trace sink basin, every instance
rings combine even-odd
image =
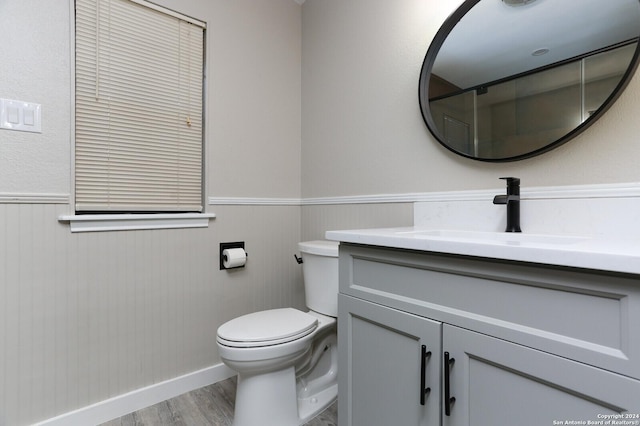
[[[557,245],[574,244],[588,239],[587,237],[538,234],[495,232],[458,230],[436,229],[425,229],[421,230],[397,231],[396,235],[420,239],[429,239],[448,240],[463,241],[483,243],[492,243],[515,244]]]
[[[559,232],[558,227],[546,234],[544,230],[539,232],[506,233],[499,228],[495,231],[475,231],[435,226],[420,226],[332,231],[327,231],[326,235],[327,239],[347,244],[417,251],[427,253],[437,253],[551,265],[628,273],[640,276],[640,241],[638,235],[604,237],[598,234],[590,235],[567,235]]]

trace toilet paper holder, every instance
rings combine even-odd
[[[240,248],[244,249],[246,244],[242,241],[240,242],[230,242],[220,243],[219,260],[219,266],[220,270],[236,269],[240,268],[244,268],[245,265],[240,266],[232,268],[226,268],[224,265],[225,260],[224,255],[224,250],[229,249]],[[248,256],[248,254],[244,253]]]

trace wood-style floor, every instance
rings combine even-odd
[[[100,426],[221,426],[230,426],[233,419],[236,384],[236,378],[235,377],[204,387],[124,416],[106,423]],[[336,402],[311,421],[304,426],[337,426],[337,402]]]

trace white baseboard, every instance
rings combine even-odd
[[[217,382],[232,377],[236,373],[223,364],[219,364],[172,379],[123,394],[61,415],[36,424],[35,426],[78,426],[97,425],[150,406],[185,393]]]

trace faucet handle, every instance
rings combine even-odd
[[[507,186],[507,194],[510,195],[520,195],[520,179],[516,177],[500,177],[500,179],[505,180],[506,180]]]

